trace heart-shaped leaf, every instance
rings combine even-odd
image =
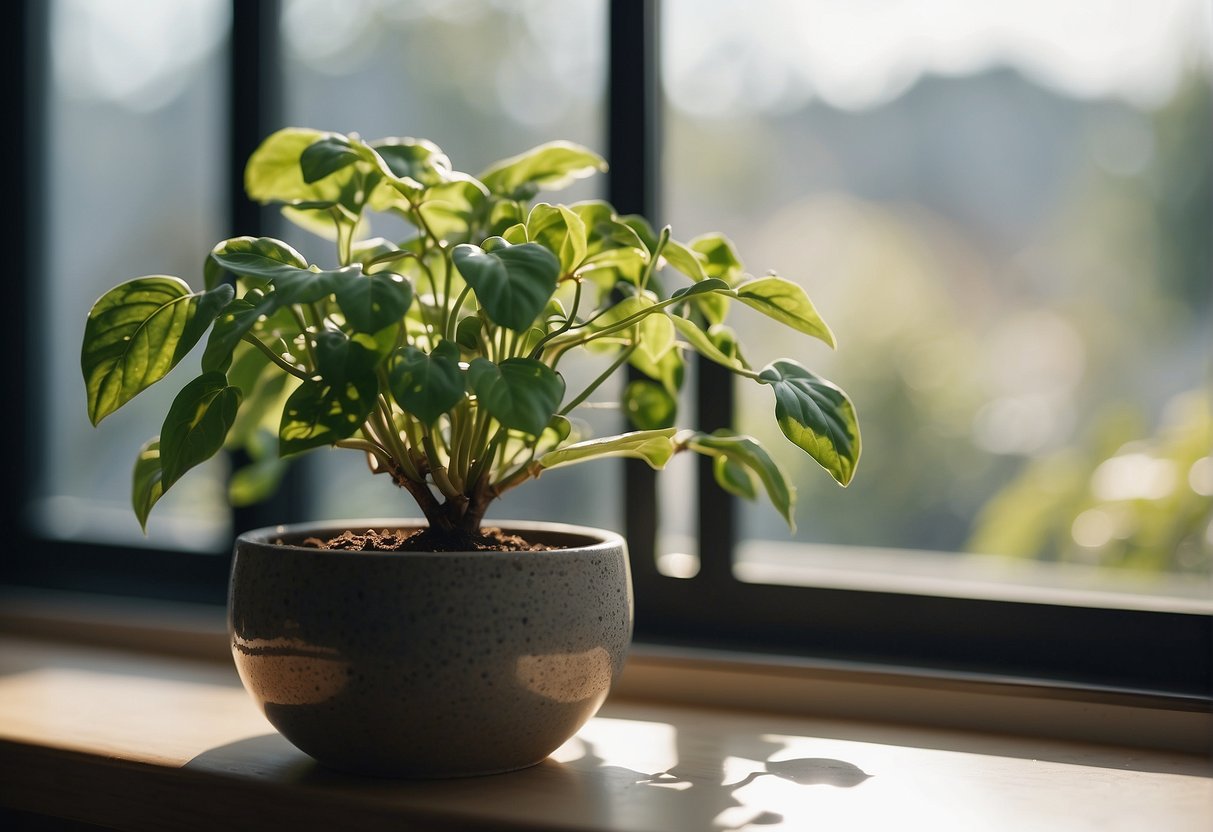
[[[288,244],[274,238],[242,236],[226,240],[216,245],[208,257],[205,272],[205,281],[208,289],[221,282],[225,273],[231,273],[248,279],[256,286],[266,285],[283,270],[283,266],[306,270],[308,264],[301,254]]]
[[[820,378],[791,359],[782,359],[771,363],[759,373],[759,380],[773,387],[776,398],[776,418],[783,433],[819,463],[843,486],[851,481],[861,453],[861,437],[854,407],[846,393],[830,382]]]
[[[123,283],[106,293],[94,304],[87,319],[81,356],[81,366],[86,386],[88,415],[94,425],[169,372],[194,345],[234,294],[232,287],[223,285],[196,294],[179,278],[168,276],[147,276]]]
[[[335,292],[337,302],[349,323],[357,331],[373,334],[400,321],[411,303],[413,295],[411,285],[400,276],[389,272],[381,272],[369,276],[352,278],[344,281]]]
[[[246,165],[244,176],[245,189],[250,199],[261,203],[276,202],[292,203],[299,202],[339,202],[344,187],[352,177],[354,169],[349,167],[340,175],[330,175],[312,182],[305,181],[301,158],[308,148],[325,139],[344,138],[334,134],[316,130],[290,127],[282,129],[268,136],[250,157]]]
[[[361,155],[351,144],[347,137],[335,134],[324,137],[308,146],[302,152],[299,159],[303,181],[310,185],[362,159]]]
[[[438,185],[451,180],[452,174],[452,167],[449,157],[435,144],[428,140],[405,137],[377,140],[370,143],[370,147],[380,156],[394,175],[399,178],[407,178],[426,188]]]
[[[180,391],[170,407],[161,429],[159,449],[162,474],[162,489],[166,490],[189,469],[211,457],[222,448],[228,432],[235,421],[241,398],[240,388],[229,386],[224,373],[208,372],[193,380]]]
[[[459,364],[460,355],[458,347],[450,341],[442,341],[429,356],[419,349],[409,346],[397,353],[399,359],[393,366],[390,377],[392,394],[401,407],[427,424],[432,424],[438,417],[452,408],[465,396],[465,383]]]
[[[374,406],[378,392],[378,383],[374,373],[377,354],[339,332],[327,332],[315,337],[315,349],[320,379],[303,382],[286,402],[279,430],[279,456],[285,456],[347,438],[360,428]]]
[[[560,264],[556,257],[543,246],[533,243],[512,246],[499,238],[489,238],[501,244],[489,251],[474,245],[460,244],[453,251],[454,262],[460,273],[475,292],[478,301],[493,322],[518,332],[525,331],[541,312],[554,292],[560,271]]]
[[[506,428],[522,431],[531,435],[539,435],[555,415],[565,392],[565,382],[559,374],[540,361],[524,358],[510,358],[498,365],[479,356],[469,364],[467,376],[469,386],[481,405]]]
[[[557,190],[599,171],[606,171],[607,165],[604,159],[586,148],[566,141],[556,141],[538,146],[521,154],[495,163],[477,177],[492,193],[513,200],[529,200],[540,189]]]

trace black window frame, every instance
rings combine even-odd
[[[1207,614],[815,587],[762,585],[740,582],[732,573],[732,554],[738,531],[736,501],[715,486],[708,461],[696,463],[700,570],[693,578],[671,578],[657,570],[655,544],[660,513],[655,474],[639,461],[625,464],[625,531],[632,552],[637,641],[1005,678],[1012,677],[1077,686],[1149,692],[1209,704],[1213,687],[1213,616]],[[13,380],[22,407],[9,415],[3,439],[10,477],[21,487],[36,482],[41,408],[51,406],[42,390],[35,343],[40,297],[38,243],[47,206],[42,191],[45,170],[48,10],[39,0],[20,0],[15,7],[17,18],[6,30],[9,77],[19,78],[20,129],[8,131],[9,158],[19,160],[18,209],[10,221],[17,261],[6,292],[17,315],[2,331]],[[217,604],[225,601],[229,559],[221,556],[56,540],[35,534],[25,519],[25,499],[0,501],[9,538],[0,583]],[[659,219],[660,147],[659,0],[609,0],[607,121],[608,197],[622,212],[642,212]],[[277,0],[233,1],[228,94],[228,225],[242,233],[271,232],[276,218],[243,197],[240,165],[263,136],[280,125],[281,95]],[[695,368],[697,424],[707,430],[731,424],[734,406],[732,380],[724,369],[701,359]],[[234,513],[236,531],[300,519],[303,493],[297,485],[263,504]]]

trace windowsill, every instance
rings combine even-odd
[[[97,599],[89,607],[60,596],[58,605],[7,596],[0,624],[0,805],[124,829],[213,828],[237,818],[260,817],[305,828],[388,821],[411,828],[730,829],[752,824],[778,828],[902,826],[906,818],[943,828],[1028,829],[1057,827],[1203,829],[1213,826],[1213,768],[1208,757],[1211,719],[1198,703],[1156,700],[1121,692],[1080,692],[1007,680],[992,682],[742,657],[675,654],[640,645],[599,717],[550,760],[524,772],[461,781],[403,782],[350,778],[320,769],[276,734],[241,687],[227,658],[220,611],[146,607],[143,626],[128,605],[125,625]],[[162,626],[160,643],[134,647],[154,619]],[[95,643],[65,640],[86,631]]]

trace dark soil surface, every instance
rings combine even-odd
[[[358,551],[413,551],[422,552],[483,551],[545,551],[557,548],[546,544],[532,543],[517,535],[507,533],[499,528],[486,527],[481,529],[478,535],[447,534],[429,528],[418,530],[392,529],[371,529],[361,532],[347,530],[328,540],[313,537],[305,539],[300,545],[322,549]]]

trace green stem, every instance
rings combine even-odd
[[[590,383],[580,394],[559,411],[558,415],[565,416],[589,397],[596,389],[616,372],[620,366],[627,361],[637,348],[637,344],[633,342],[630,346],[623,350],[607,369]]]
[[[429,460],[430,472],[440,492],[449,499],[458,499],[462,496],[459,491],[455,489],[447,474],[447,468],[443,465],[432,437],[426,429],[422,435],[423,446]]]
[[[454,341],[457,333],[458,317],[458,313],[467,297],[471,291],[471,285],[467,284],[459,295],[448,317],[446,328],[446,339]]]
[[[275,364],[289,374],[307,382],[311,377],[304,371],[287,362],[278,355],[270,348],[250,333],[246,333],[243,337],[243,340],[255,346]]]
[[[643,291],[650,280],[663,251],[670,239],[671,233],[671,226],[667,225],[661,229],[658,241],[642,275],[638,285],[640,290]]]
[[[548,342],[565,333],[573,326],[580,303],[583,283],[578,277],[575,281],[575,288],[572,308],[567,318],[559,328],[543,337],[532,350],[529,358],[538,359],[542,353],[545,346]]]

